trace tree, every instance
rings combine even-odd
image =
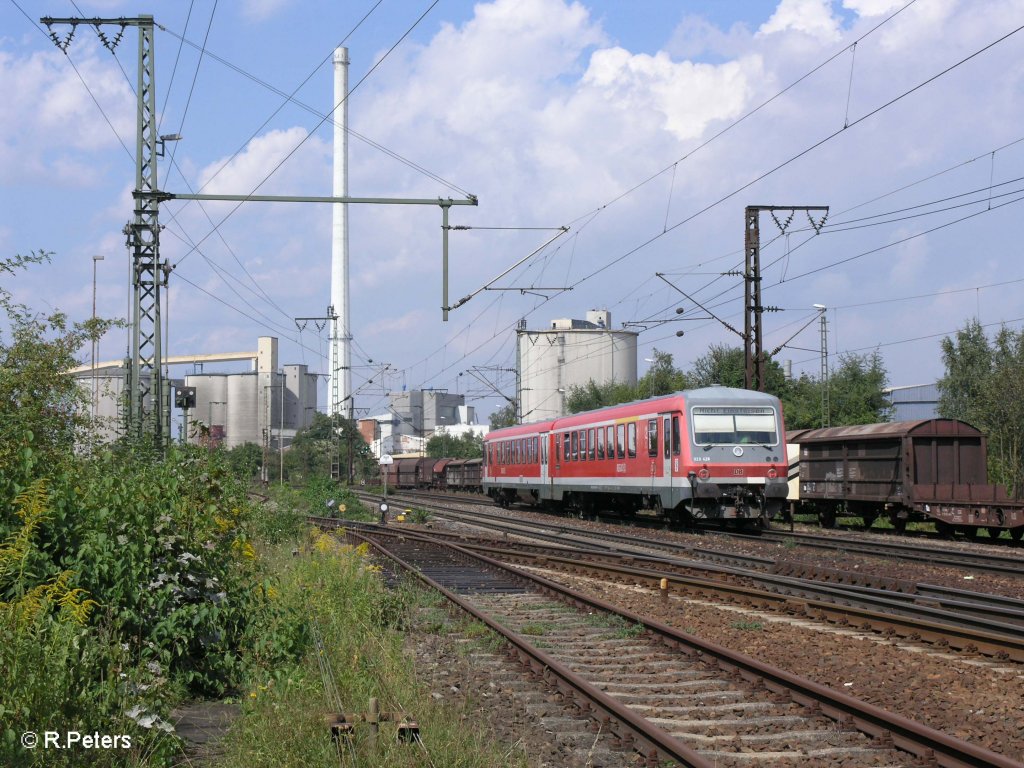
[[[868,355],[845,354],[839,356],[839,366],[830,377],[829,408],[831,423],[839,425],[869,424],[888,420],[892,409],[884,391],[888,381],[887,373],[877,350]]]
[[[483,435],[477,432],[470,431],[459,435],[435,434],[427,441],[425,450],[428,457],[439,458],[455,458],[462,459],[483,457]]]
[[[993,351],[980,323],[976,319],[968,322],[964,328],[957,332],[955,340],[945,336],[941,343],[945,374],[938,384],[940,395],[937,411],[945,418],[955,418],[978,426],[983,417],[981,413],[983,383],[993,368]]]
[[[114,325],[113,321],[99,319],[71,324],[66,315],[58,311],[43,315],[13,301],[11,292],[0,285],[0,309],[6,314],[9,338],[0,337],[0,505],[7,504],[34,479],[44,474],[54,474],[72,457],[74,447],[87,445],[89,421],[86,393],[66,371],[80,364],[76,354],[89,341],[100,336]],[[27,256],[21,255],[0,259],[0,274],[14,275],[32,265],[48,262],[51,254],[37,251]]]
[[[656,347],[653,351],[653,364],[639,381],[636,388],[638,397],[651,397],[669,394],[686,389],[692,386],[689,376],[675,367],[673,363],[673,357],[670,353],[659,351]]]
[[[610,381],[598,385],[593,379],[583,386],[570,386],[566,399],[566,409],[568,413],[575,413],[592,410],[610,405],[639,399],[640,395],[637,386],[615,381]]]
[[[377,471],[377,465],[366,442],[352,420],[340,417],[333,417],[317,412],[309,426],[298,431],[289,448],[285,451],[284,464],[286,476],[293,481],[304,481],[314,477],[331,477],[331,457],[337,455],[342,478],[347,477],[350,465],[356,477],[373,477]]]
[[[510,402],[505,406],[492,413],[490,419],[490,429],[496,429],[515,425],[518,423],[517,414],[517,409],[515,403]]]
[[[257,476],[263,459],[262,448],[254,443],[245,443],[225,451],[225,460],[232,473],[243,482],[248,482]]]
[[[990,343],[978,321],[972,320],[952,339],[945,337],[941,344],[946,373],[939,383],[940,396],[938,410],[940,416],[965,420],[988,435],[988,471],[993,481],[1006,484],[1012,493],[1019,494],[1024,488],[1024,333],[1002,327]]]

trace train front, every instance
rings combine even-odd
[[[683,458],[687,465],[681,468],[689,481],[690,493],[687,510],[694,519],[760,522],[765,524],[781,511],[788,495],[786,451],[781,403],[778,399],[765,393],[722,387],[712,387],[685,392],[685,409],[690,456]]]

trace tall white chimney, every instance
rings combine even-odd
[[[331,289],[331,305],[337,318],[332,324],[330,344],[329,389],[328,396],[329,412],[351,418],[353,413],[351,378],[351,336],[349,294],[348,204],[333,204],[333,215]],[[348,197],[348,163],[348,48],[339,46],[333,54],[334,74],[334,130],[333,197]]]

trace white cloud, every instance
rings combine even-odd
[[[255,22],[262,22],[278,14],[290,5],[293,0],[245,0],[240,4],[243,17]]]
[[[91,186],[97,181],[96,156],[108,158],[107,151],[119,146],[118,137],[134,146],[135,120],[135,98],[125,78],[114,65],[97,57],[94,44],[87,41],[76,50],[75,64],[89,88],[88,92],[64,55],[56,51],[38,52],[21,57],[0,51],[0,88],[5,96],[0,101],[0,120],[5,126],[0,142],[0,174],[10,181],[20,178],[31,179],[42,174],[55,174],[61,183],[73,186]],[[124,155],[125,166],[132,161]]]
[[[853,11],[860,16],[876,16],[888,14],[906,4],[905,0],[843,0],[843,7]]]
[[[760,27],[757,34],[762,36],[786,32],[791,30],[802,33],[822,41],[838,41],[840,37],[839,20],[832,15],[830,3],[826,0],[781,0],[773,15]]]
[[[750,96],[750,81],[761,75],[761,58],[754,56],[716,66],[685,61],[675,62],[664,51],[652,56],[646,54],[632,55],[621,47],[596,51],[582,80],[583,87],[592,88],[617,109],[631,113],[653,113],[663,115],[662,126],[680,140],[693,139],[701,136],[712,121],[739,117]]]

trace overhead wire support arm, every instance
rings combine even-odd
[[[740,337],[744,339],[744,334],[726,321],[715,315],[712,311],[675,285],[670,281],[661,273],[655,273],[656,277],[662,280],[693,303],[726,328]]]
[[[466,303],[481,292],[491,289],[490,287],[496,282],[511,272],[534,256],[563,235],[570,230],[568,226],[557,227],[557,234],[550,238],[540,246],[479,288],[457,301],[454,305],[442,307],[447,318],[447,311],[456,309]]]
[[[449,208],[454,205],[478,205],[477,195],[469,195],[464,199],[442,198],[394,198],[338,196],[294,196],[254,194],[236,195],[193,193],[173,193],[160,191],[149,195],[155,195],[156,201],[181,200],[246,202],[286,202],[346,204],[413,205],[439,205],[442,211],[442,321],[448,321],[448,231],[453,228],[448,223]]]

